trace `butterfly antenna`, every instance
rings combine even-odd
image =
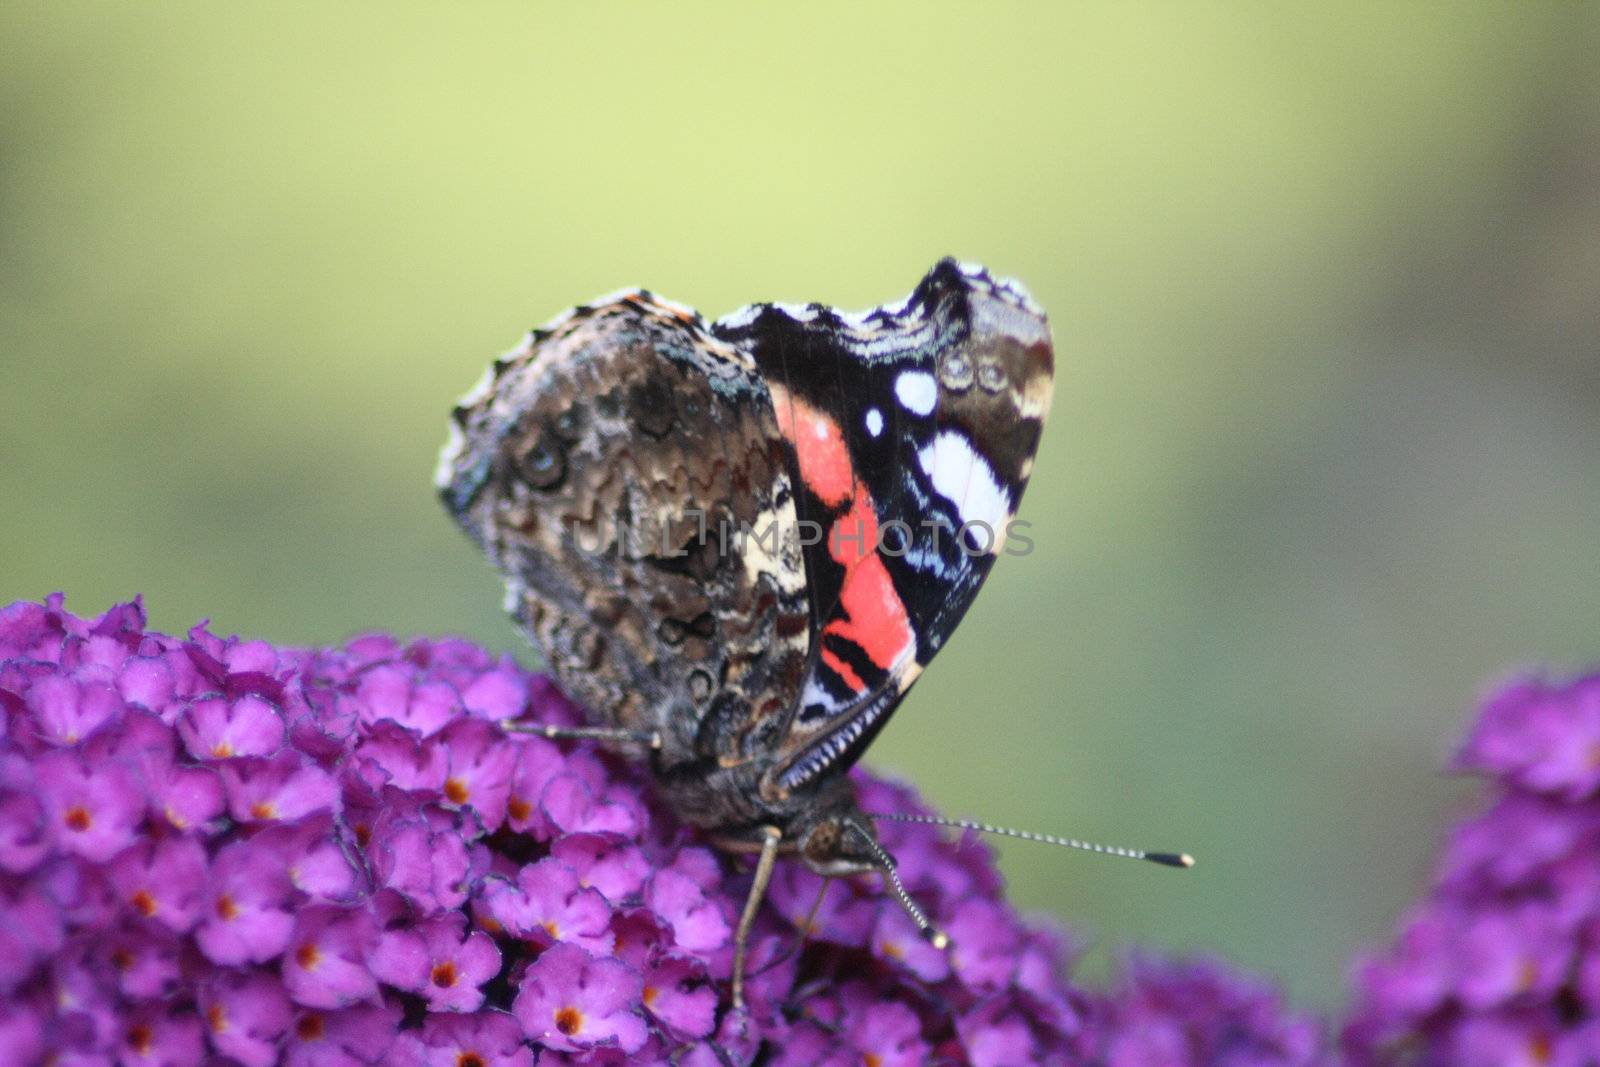
[[[935,927],[926,914],[910,895],[897,873],[894,859],[871,834],[857,824],[852,822],[847,824],[865,841],[872,852],[886,881],[903,909],[917,927],[923,938],[938,949],[946,949],[950,944],[949,936]]]
[[[1154,852],[1100,844],[1051,835],[995,826],[975,821],[951,819],[935,816],[898,813],[872,813],[872,818],[909,823],[951,827],[1048,844],[1105,855],[1146,861],[1166,866],[1186,869],[1194,866],[1195,859],[1187,853]]]

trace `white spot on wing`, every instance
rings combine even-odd
[[[821,685],[814,675],[808,679],[800,698],[800,706],[808,708],[814,706],[824,709],[825,714],[830,716],[838,712],[841,706]]]
[[[884,419],[882,413],[877,407],[868,410],[865,417],[865,423],[868,433],[875,438],[881,435],[884,427]]]
[[[1009,499],[986,460],[974,451],[964,435],[953,431],[944,431],[918,453],[919,463],[936,491],[956,505],[963,522],[984,522],[994,534],[994,542],[998,544],[1010,511]]]
[[[915,370],[900,373],[895,382],[895,394],[902,406],[916,415],[928,415],[933,411],[937,400],[937,384],[932,374],[925,371]]]

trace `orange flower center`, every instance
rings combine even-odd
[[[298,1020],[295,1028],[297,1037],[301,1040],[306,1042],[318,1040],[323,1037],[325,1028],[323,1017],[318,1014],[307,1014]]]
[[[864,1067],[881,1067],[882,1059],[878,1054],[869,1052],[863,1055],[863,1059]]]
[[[207,1009],[206,1014],[207,1023],[212,1031],[219,1034],[223,1033],[227,1030],[228,1022],[225,1012],[220,1004],[213,1004]]]
[[[447,800],[458,805],[466,803],[469,793],[466,784],[457,778],[451,777],[444,782],[443,793]]]
[[[153,916],[157,910],[157,901],[147,889],[141,888],[132,895],[130,902],[133,908],[145,917]]]
[[[573,1007],[563,1007],[556,1011],[554,1016],[557,1029],[563,1034],[570,1037],[581,1031],[584,1022],[582,1013]]]
[[[519,796],[512,796],[508,802],[508,813],[511,819],[520,822],[528,820],[532,813],[532,806],[528,801]]]
[[[307,971],[314,971],[324,957],[317,945],[313,942],[307,942],[296,948],[295,957],[296,963],[303,969]]]
[[[264,821],[276,819],[277,815],[274,804],[264,801],[253,804],[249,810],[253,819]]]
[[[87,831],[92,826],[92,817],[89,811],[81,805],[69,809],[64,813],[63,821],[68,829],[77,832]]]
[[[455,1067],[486,1067],[486,1062],[480,1054],[474,1051],[462,1051],[456,1056]]]
[[[215,906],[215,911],[218,917],[225,921],[231,921],[239,915],[239,908],[231,895],[224,893],[218,897]]]
[[[147,1056],[153,1044],[153,1031],[147,1024],[135,1024],[129,1028],[126,1036],[128,1045],[138,1056]]]
[[[645,986],[642,994],[642,998],[645,1005],[652,1005],[659,993],[658,988],[653,986]]]
[[[441,988],[450,988],[456,984],[458,977],[457,969],[453,961],[445,961],[432,968],[431,979],[434,985]]]

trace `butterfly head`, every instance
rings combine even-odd
[[[813,871],[825,877],[836,877],[875,871],[883,877],[885,885],[928,941],[941,949],[949,946],[948,936],[934,926],[920,906],[913,900],[899,876],[894,859],[877,839],[870,818],[851,802],[809,821],[796,835],[798,851],[803,862]]]
[[[797,847],[800,858],[814,872],[825,877],[837,877],[879,870],[882,865],[879,858],[884,852],[872,833],[869,820],[858,811],[828,815],[809,823],[797,836]]]

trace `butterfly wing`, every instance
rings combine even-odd
[[[839,773],[856,760],[957,625],[996,559],[1028,478],[1051,399],[1053,352],[1046,317],[1020,287],[948,258],[934,266],[905,301],[851,315],[817,305],[752,305],[712,324],[715,336],[750,353],[767,384],[795,490],[795,513],[804,539],[811,635],[803,685],[784,725],[771,780],[780,793],[794,790],[828,772]]]
[[[714,338],[698,314],[642,291],[630,291],[569,312],[492,367],[481,385],[458,406],[437,479],[446,507],[506,577],[508,607],[564,690],[599,724],[662,737],[662,767],[716,766],[727,754],[770,750],[769,732],[798,697],[811,636],[804,561],[797,546],[728,536],[739,529],[792,528],[796,520],[789,470],[762,375],[747,352]],[[717,812],[694,812],[715,823]]]

